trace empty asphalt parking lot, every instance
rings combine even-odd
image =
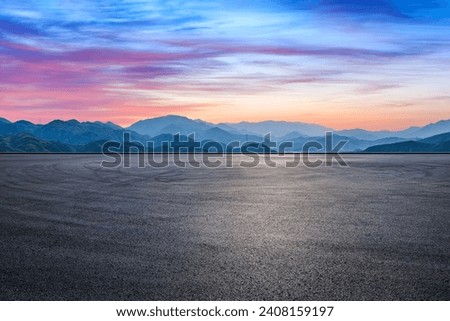
[[[179,168],[173,165],[167,168],[138,168],[134,161],[130,168],[104,168],[99,165],[106,157],[99,155],[0,155],[0,252],[0,300],[450,300],[450,155],[344,155],[349,167],[322,167],[270,168],[263,165],[253,168]],[[283,157],[276,157],[275,162],[282,163]]]

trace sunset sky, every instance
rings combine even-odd
[[[0,2],[0,116],[13,120],[25,119],[43,123],[57,118],[67,119],[112,121],[125,126],[141,119],[170,114],[178,114],[213,122],[257,121],[270,119],[317,123],[334,128],[399,129],[450,118],[450,1],[438,0],[403,1],[308,0],[304,1],[278,0],[153,1],[149,0],[111,1],[7,1]]]

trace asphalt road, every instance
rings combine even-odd
[[[450,155],[385,155],[345,156],[351,167],[285,168],[178,168],[174,166],[159,169],[138,167],[109,169],[100,167],[103,156],[89,155],[0,155],[0,300],[450,300]]]

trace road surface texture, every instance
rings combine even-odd
[[[138,168],[134,161],[131,168],[104,168],[99,165],[107,157],[99,155],[0,155],[0,253],[0,300],[450,300],[450,155],[345,155],[350,167],[322,167],[270,168],[262,165],[255,168],[158,168]]]

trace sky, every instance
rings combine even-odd
[[[357,128],[394,130],[450,118],[450,0],[368,0],[364,1],[346,0],[233,0],[195,1],[185,0],[71,1],[41,0],[37,1],[1,0],[0,8],[0,116],[14,121],[21,119],[42,123],[55,119],[77,119],[83,121],[111,121],[126,126],[138,120],[171,114],[176,114],[217,123],[222,122],[277,120],[298,121],[321,124],[336,129]]]

